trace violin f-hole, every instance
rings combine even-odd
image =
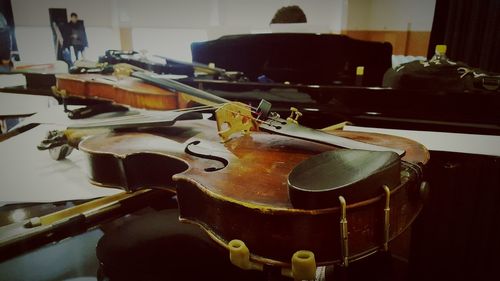
[[[208,167],[203,170],[206,172],[214,172],[220,170],[224,168],[229,164],[228,160],[218,156],[196,152],[191,149],[192,146],[195,146],[200,144],[200,140],[196,140],[186,145],[185,149],[185,153],[186,153],[190,155],[204,159],[208,159],[220,162],[221,166],[217,167],[213,166],[214,167]]]

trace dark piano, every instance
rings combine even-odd
[[[372,42],[352,39],[346,36],[329,34],[286,34],[257,34],[225,36],[213,41],[192,43],[192,51],[193,61],[207,64],[212,63],[221,68],[242,71],[249,78],[249,82],[239,82],[197,78],[184,80],[185,83],[198,87],[229,99],[237,100],[257,106],[260,99],[265,99],[273,103],[273,109],[283,116],[287,114],[291,105],[304,112],[301,123],[311,127],[320,128],[344,121],[349,121],[357,125],[404,129],[410,129],[467,133],[500,134],[500,93],[483,91],[469,92],[402,90],[381,87],[384,73],[391,67],[392,46],[388,43]],[[362,86],[356,86],[356,66],[364,66],[365,71],[362,80]]]

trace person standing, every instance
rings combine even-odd
[[[69,42],[69,46],[73,48],[74,55],[76,60],[84,57],[84,50],[88,45],[87,38],[83,21],[78,19],[78,15],[73,12],[70,16],[70,21],[68,22]]]
[[[11,57],[12,43],[10,29],[6,19],[2,13],[0,13],[0,65],[0,69],[3,70],[8,71],[10,68]]]

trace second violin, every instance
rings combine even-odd
[[[157,110],[170,110],[180,108],[180,104],[178,95],[170,91],[143,82],[137,78],[129,77],[118,77],[113,75],[93,74],[60,74],[56,76],[57,85],[53,87],[54,94],[63,98],[76,97],[86,99],[95,99],[109,101],[120,104],[142,109]]]

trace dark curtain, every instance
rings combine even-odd
[[[479,0],[475,1],[467,0],[436,0],[436,6],[429,47],[428,54],[430,58],[434,53],[434,48],[436,44],[446,44],[448,47],[447,54],[450,59],[457,61],[463,61],[471,66],[480,68],[487,71],[500,72],[500,0]]]

